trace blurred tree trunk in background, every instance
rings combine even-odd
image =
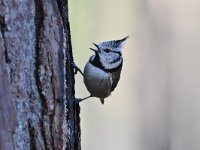
[[[142,150],[199,150],[200,146],[199,142],[200,136],[199,132],[200,130],[200,102],[199,100],[200,96],[199,92],[200,86],[199,78],[200,74],[199,56],[200,42],[200,24],[199,20],[200,8],[199,10],[200,2],[195,0],[190,1],[145,0],[139,1],[141,17],[139,24],[140,45],[139,52],[140,61],[138,63],[140,68],[138,72],[138,84],[139,94],[138,98],[140,105],[140,129],[141,139],[139,149]]]
[[[74,74],[71,65],[73,62],[68,15],[68,2],[65,0],[50,1],[40,0],[24,0],[18,1],[0,0],[0,149],[3,150],[37,150],[53,150],[57,149],[80,150],[80,124],[79,113],[80,109],[78,104],[73,104],[74,92]]]

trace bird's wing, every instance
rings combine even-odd
[[[116,87],[120,78],[120,77],[122,66],[121,66],[118,71],[112,73],[112,84],[111,91],[113,91]]]

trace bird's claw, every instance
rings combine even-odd
[[[71,67],[72,66],[74,70],[74,74],[78,74],[76,73],[79,72],[83,75],[83,73],[79,67],[74,63],[71,63]]]
[[[74,98],[74,102],[76,103],[80,103],[80,102],[89,98],[93,96],[90,96],[92,95],[88,96],[84,98]]]

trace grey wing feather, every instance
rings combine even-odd
[[[116,87],[120,78],[121,71],[122,67],[117,71],[112,73],[112,86],[111,91],[113,91]]]

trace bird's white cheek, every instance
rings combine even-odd
[[[104,61],[102,62],[103,66],[107,69],[111,69],[116,68],[122,63],[122,59],[114,63],[109,63]]]

